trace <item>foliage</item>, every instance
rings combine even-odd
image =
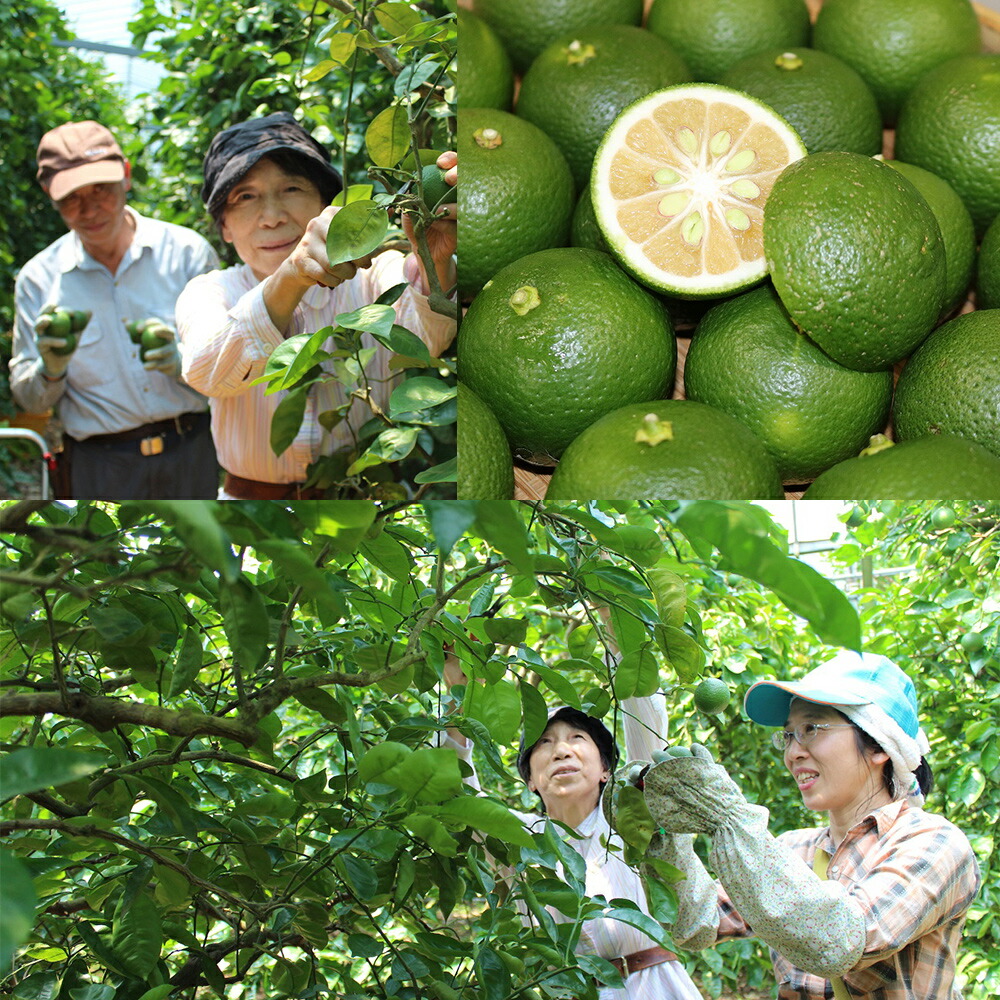
[[[552,827],[528,836],[506,809],[535,807],[511,770],[521,732],[544,725],[546,699],[580,706],[620,729],[622,698],[659,687],[668,693],[675,738],[707,741],[752,797],[768,803],[775,829],[812,823],[775,758],[761,764],[761,735],[742,722],[738,698],[716,719],[692,711],[692,691],[702,675],[722,677],[741,691],[757,677],[802,672],[829,646],[860,644],[894,654],[915,676],[941,784],[929,804],[967,829],[983,863],[987,890],[967,930],[963,963],[974,1000],[997,988],[988,965],[997,949],[995,828],[1000,800],[995,703],[1000,683],[1000,598],[996,586],[1000,508],[962,503],[951,528],[931,527],[932,503],[861,512],[843,538],[837,559],[912,566],[850,596],[788,553],[786,538],[759,506],[744,503],[626,504],[620,509],[493,502],[428,501],[381,508],[368,502],[79,504],[75,509],[27,501],[1,507],[0,737],[5,755],[0,870],[0,962],[20,945],[0,992],[56,1000],[155,1000],[217,996],[596,999],[595,981],[616,982],[610,965],[573,954],[582,919],[606,909],[669,944],[668,934],[624,902],[588,898],[579,861]],[[747,940],[688,957],[710,995],[767,987],[770,973],[763,948]],[[486,797],[470,794],[455,756],[435,738],[451,723],[471,737]],[[441,683],[445,645],[453,646],[473,684],[445,692]],[[599,606],[607,606],[622,657],[608,666]],[[970,658],[958,637],[972,630],[984,640]],[[498,878],[497,861],[513,868],[507,881]],[[668,922],[669,893],[656,912]],[[518,902],[535,918],[523,926]]]
[[[11,356],[10,338],[14,320],[13,291],[17,269],[66,230],[35,178],[35,155],[43,133],[69,120],[99,119],[113,129],[124,123],[122,96],[103,71],[64,45],[71,37],[60,9],[51,0],[29,0],[0,7],[0,124],[4,138],[0,166],[0,187],[8,198],[0,222],[0,417],[12,415],[15,409],[10,397],[7,366]]]

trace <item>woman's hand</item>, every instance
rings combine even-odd
[[[372,256],[368,255],[354,260],[330,266],[326,248],[327,234],[331,221],[341,207],[329,206],[309,222],[304,234],[295,248],[278,269],[283,270],[288,280],[299,282],[305,289],[317,283],[332,288],[354,277],[358,269],[370,267],[372,263]]]
[[[455,283],[455,271],[453,257],[457,249],[457,202],[440,206],[438,218],[427,229],[424,234],[441,287],[447,292]],[[405,270],[407,279],[425,295],[431,290],[423,263],[419,255],[418,244],[413,220],[408,213],[403,212],[401,221],[404,232],[411,244],[412,256],[408,258]],[[441,153],[436,162],[437,166],[445,171],[445,182],[453,186],[457,184],[457,154],[454,150]]]

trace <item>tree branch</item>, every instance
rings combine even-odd
[[[52,501],[28,500],[22,500],[0,509],[0,532],[9,533],[15,533],[22,532],[26,526],[31,515],[40,510],[50,505]]]

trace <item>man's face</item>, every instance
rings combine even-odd
[[[72,191],[64,198],[54,203],[67,227],[78,234],[85,248],[92,256],[99,257],[115,250],[128,232],[125,213],[126,195],[130,185],[127,163],[125,180],[86,185]]]

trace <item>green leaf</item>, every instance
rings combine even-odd
[[[349,855],[339,854],[334,863],[337,870],[361,900],[370,900],[378,890],[378,877],[370,864],[359,858]]]
[[[519,571],[529,576],[534,576],[534,560],[529,551],[527,528],[518,515],[518,511],[513,501],[479,501],[476,506],[476,526],[483,538],[510,560]]]
[[[182,501],[147,501],[142,504],[143,511],[160,517],[173,526],[177,536],[200,562],[219,572],[224,580],[233,581],[239,576],[240,570],[229,537],[216,516],[217,510],[216,501],[186,500]]]
[[[309,386],[299,386],[291,391],[281,400],[273,413],[270,428],[270,446],[275,455],[282,455],[294,441],[302,426],[308,398]]]
[[[426,842],[436,853],[453,859],[457,854],[457,843],[455,839],[441,821],[429,815],[422,813],[411,813],[402,820],[402,825],[417,837]]]
[[[315,533],[331,539],[333,551],[340,554],[353,553],[358,548],[375,519],[376,509],[370,500],[332,500],[319,502],[305,501],[290,504],[305,525]]]
[[[358,776],[365,783],[373,782],[388,783],[385,778],[386,773],[406,759],[413,751],[406,745],[391,741],[385,741],[374,746],[364,755],[358,763]]]
[[[292,387],[310,371],[320,361],[329,358],[329,352],[321,349],[332,333],[332,327],[325,327],[314,333],[305,333],[296,335],[285,340],[274,349],[267,359],[263,374],[251,382],[251,387],[269,382],[268,394]]]
[[[39,747],[15,750],[0,759],[0,794],[5,800],[13,797],[55,787],[87,776],[107,764],[107,755],[72,750],[56,747]]]
[[[630,900],[618,899],[612,899],[608,907],[599,914],[606,919],[616,920],[638,929],[662,946],[669,949],[673,947],[673,943],[663,926],[647,914],[638,909],[637,905]]]
[[[671,570],[660,567],[652,567],[647,572],[647,578],[654,597],[660,619],[663,624],[678,627],[683,624],[687,600],[686,589],[683,579]]]
[[[399,2],[391,2],[379,6],[375,10],[375,16],[383,28],[393,36],[401,36],[408,30],[424,22],[418,13],[405,3]]]
[[[487,946],[480,944],[475,959],[475,965],[479,989],[483,1000],[506,1000],[511,991],[511,978],[509,970],[496,952]]]
[[[394,419],[401,419],[400,414],[410,414],[433,408],[456,397],[457,389],[440,379],[424,376],[417,376],[408,379],[395,389],[390,398],[390,416]]]
[[[331,38],[329,44],[330,57],[335,63],[342,64],[348,60],[354,52],[356,47],[356,38],[354,33],[335,33]]]
[[[373,539],[367,539],[361,546],[360,550],[362,555],[397,582],[404,583],[410,579],[414,564],[410,550],[397,539],[387,532],[383,531]]]
[[[439,803],[460,794],[463,787],[456,754],[452,749],[444,747],[424,747],[414,751],[388,770],[382,773],[378,780],[394,786],[408,798],[427,803]]]
[[[459,538],[473,526],[477,516],[477,504],[473,501],[425,500],[423,506],[427,514],[432,534],[442,555],[447,556]]]
[[[668,625],[656,625],[653,630],[658,643],[681,682],[687,683],[699,677],[704,670],[705,660],[705,651],[693,638],[681,629]]]
[[[245,671],[255,671],[262,666],[268,656],[269,620],[265,604],[256,588],[243,577],[234,582],[225,584],[220,589],[220,609],[223,615],[224,630],[235,658]]]
[[[336,321],[339,326],[346,328],[388,337],[391,332],[396,316],[395,312],[391,306],[372,303],[353,311],[336,315]]]
[[[485,725],[493,739],[500,745],[512,745],[516,739],[521,721],[521,703],[517,688],[509,681],[501,680],[494,684],[471,683],[467,685],[462,711],[469,717],[477,720]]]
[[[540,691],[532,684],[522,679],[518,685],[522,706],[522,729],[524,744],[529,747],[534,744],[544,731],[548,722],[548,707]]]
[[[414,482],[418,484],[449,483],[457,482],[457,458],[454,457],[420,472],[414,478]]]
[[[656,825],[651,814],[642,791],[631,784],[625,784],[618,788],[615,809],[615,827],[627,846],[632,849],[626,857],[626,861],[631,864],[637,863],[642,859],[656,829]]]
[[[327,234],[326,245],[328,260],[331,267],[341,263],[353,261],[372,253],[381,243],[388,231],[389,221],[386,211],[373,201],[357,201],[349,204],[340,209],[330,222]]]
[[[526,640],[528,623],[525,618],[509,618],[492,617],[485,619],[484,625],[486,633],[490,640],[499,645],[511,645],[518,646]]]
[[[140,995],[136,1000],[165,1000],[170,994],[175,987],[170,982],[162,985],[154,987]]]
[[[370,447],[355,461],[347,469],[347,476],[356,475],[367,468],[400,460],[408,456],[414,448],[419,431],[418,427],[391,427],[381,432]]]
[[[718,501],[696,501],[684,507],[676,522],[700,554],[707,556],[714,545],[722,555],[721,568],[741,574],[770,588],[788,608],[808,621],[819,638],[825,642],[857,650],[861,649],[861,628],[858,614],[845,593],[810,566],[786,555],[769,539],[769,519],[761,520],[762,508]]]
[[[457,821],[495,837],[505,842],[512,843],[522,847],[531,847],[534,843],[532,837],[520,819],[512,814],[506,806],[489,798],[473,795],[462,795],[435,808],[435,815],[451,821]]]
[[[200,636],[200,630],[194,625],[186,627],[173,667],[167,698],[173,698],[187,691],[195,681],[201,669],[203,652]]]
[[[150,897],[142,894],[136,896],[129,907],[116,913],[112,927],[111,946],[123,968],[137,979],[144,979],[152,970],[158,961],[163,942],[162,924],[159,910]]]
[[[20,861],[9,851],[0,849],[0,976],[6,975],[10,968],[14,952],[28,938],[34,923],[37,898],[31,875]]]
[[[411,142],[411,134],[406,108],[401,104],[396,104],[384,110],[376,116],[368,127],[365,134],[365,145],[372,163],[376,166],[385,168],[397,166],[409,149]]]
[[[659,689],[659,665],[650,644],[646,643],[641,647],[622,656],[614,671],[613,686],[617,698],[622,699],[630,697],[647,697]]]

